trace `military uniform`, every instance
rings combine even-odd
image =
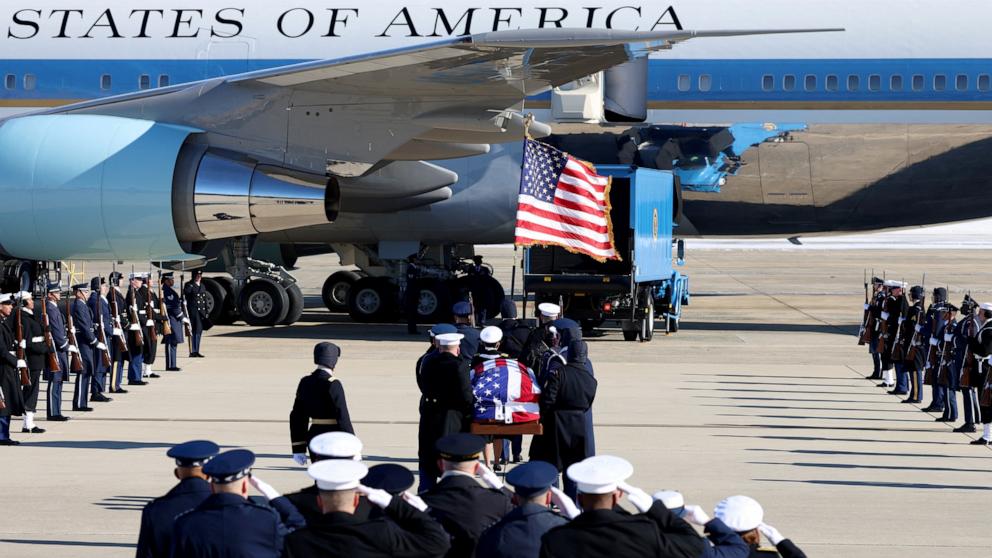
[[[898,330],[898,336],[893,342],[900,345],[901,358],[894,361],[896,373],[896,386],[890,393],[894,395],[907,395],[909,400],[914,400],[918,391],[918,386],[922,381],[922,369],[917,366],[917,361],[922,361],[922,357],[912,353],[912,343],[923,314],[922,301],[922,287],[914,286],[910,292],[914,300],[913,304],[906,306],[902,323]]]
[[[887,285],[892,289],[885,299],[880,317],[882,319],[884,332],[879,331],[881,348],[880,354],[882,363],[881,369],[883,383],[878,387],[894,388],[896,383],[894,364],[892,357],[893,350],[896,344],[896,339],[900,329],[900,320],[908,308],[908,304],[902,293],[903,283],[896,281],[888,281]]]
[[[750,545],[750,551],[749,558],[769,558],[777,556],[783,558],[806,558],[806,556],[790,539],[786,539],[777,544],[774,549],[770,548],[763,548],[758,545]]]
[[[104,394],[106,390],[106,374],[112,374],[113,361],[109,352],[109,345],[112,338],[113,322],[108,300],[100,294],[100,288],[101,282],[95,278],[91,284],[91,293],[87,303],[94,318],[94,335],[100,340],[99,330],[102,326],[103,338],[107,340],[108,348],[102,349],[94,348],[94,373],[91,379],[91,401],[106,401]],[[104,350],[111,361],[111,369],[107,368],[104,363]]]
[[[876,278],[873,281],[873,286],[877,289],[872,298],[869,307],[869,337],[868,348],[873,360],[873,372],[868,379],[882,379],[882,362],[881,353],[877,351],[880,334],[880,325],[882,309],[884,305],[887,294],[883,284],[881,286],[881,281]]]
[[[163,285],[162,292],[167,314],[166,318],[171,328],[171,333],[163,336],[163,343],[165,347],[166,371],[179,371],[177,360],[178,345],[184,343],[184,323],[185,315],[179,294],[170,286]],[[173,273],[162,274],[162,279],[172,279]]]
[[[192,280],[184,285],[183,290],[183,296],[186,307],[186,315],[190,322],[191,335],[190,346],[190,356],[195,357],[202,356],[200,352],[200,345],[203,332],[205,328],[204,320],[207,314],[205,300],[205,289],[201,282],[197,282],[197,279],[202,277],[202,274],[195,272]]]
[[[532,461],[512,469],[505,479],[513,486],[518,499],[517,506],[494,525],[485,531],[480,538],[476,550],[476,558],[536,558],[540,555],[541,537],[550,530],[567,523],[567,519],[554,512],[547,506],[527,501],[547,494],[553,484],[557,482],[558,472],[553,465],[538,461]]]
[[[159,315],[159,301],[157,296],[150,287],[150,283],[146,282],[139,291],[139,298],[138,313],[144,325],[144,340],[142,356],[146,375],[153,378],[160,377],[150,369],[155,363],[157,358],[158,340],[157,335],[152,335],[154,329],[156,334],[161,329],[160,324],[166,318]]]
[[[94,317],[91,309],[88,304],[75,297],[70,304],[70,311],[72,315],[75,336],[78,344],[77,349],[84,369],[77,374],[74,390],[73,410],[77,411],[89,409],[88,404],[88,395],[93,374],[96,369],[96,348],[97,342],[94,332]]]
[[[17,367],[18,362],[15,353],[15,334],[10,328],[9,320],[0,320],[0,395],[4,402],[4,408],[0,409],[0,445],[17,445],[18,442],[11,440],[9,434],[10,418],[24,413],[23,398]],[[0,304],[11,306],[11,294],[0,295]]]
[[[977,392],[978,392],[980,420],[983,425],[983,436],[971,443],[992,443],[992,405],[982,405],[981,401],[987,398],[988,382],[990,374],[990,366],[986,359],[992,352],[992,318],[986,318],[984,314],[982,316],[983,322],[973,338],[968,341],[973,353],[979,358],[980,371]],[[986,312],[992,311],[992,307],[988,304],[982,304],[981,309]]]
[[[127,329],[130,323],[126,298],[119,290],[120,273],[115,272],[110,275],[110,288],[107,301],[112,300],[111,310],[114,326],[111,330],[111,335],[108,342],[111,354],[112,365],[116,371],[111,377],[111,391],[115,393],[128,393],[122,388],[123,372],[125,368],[125,361],[129,361],[130,357],[127,347]]]
[[[21,432],[43,433],[44,429],[34,426],[33,417],[37,409],[37,405],[40,393],[40,383],[48,351],[44,339],[43,327],[34,315],[32,310],[21,308],[22,335],[26,346],[24,352],[29,371],[30,385],[21,386],[24,409],[24,424]],[[16,332],[16,319],[17,315],[16,311],[12,315],[11,330]],[[24,293],[27,297],[31,293]]]
[[[68,343],[65,319],[59,307],[54,301],[46,300],[48,321],[51,334],[56,351],[59,367],[58,371],[51,370],[47,365],[47,359],[43,374],[44,379],[47,383],[47,405],[46,412],[48,420],[64,420],[62,413],[62,389],[64,380],[69,375]],[[60,289],[57,285],[49,288],[49,292]]]
[[[126,312],[128,316],[126,332],[127,336],[127,346],[129,358],[128,371],[128,385],[142,385],[146,383],[143,379],[145,367],[145,360],[146,346],[150,341],[145,331],[147,320],[146,301],[144,297],[144,289],[136,288],[133,281],[140,280],[140,275],[132,275],[132,283],[129,287],[126,296],[126,302],[122,310]]]
[[[425,362],[420,379],[422,393],[418,439],[418,447],[419,467],[426,477],[437,478],[440,474],[437,464],[438,454],[434,447],[438,439],[452,433],[467,431],[471,422],[474,399],[468,362],[450,353],[441,352],[436,356],[431,358]],[[455,334],[445,334],[437,337],[442,337]]]
[[[354,434],[346,401],[343,386],[329,371],[318,368],[299,382],[292,410],[289,417],[292,446],[292,453],[305,453],[310,442],[315,436],[328,432],[340,431]]]

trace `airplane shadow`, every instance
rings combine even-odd
[[[928,441],[923,441],[915,440],[911,442],[897,439],[873,439],[841,438],[810,436],[759,435],[719,434],[715,434],[716,437],[743,438],[788,441],[810,441],[835,442],[847,442],[881,444],[905,444],[910,443],[915,445],[920,444],[935,445],[956,446],[960,447],[961,441],[950,442]],[[888,429],[872,429],[878,431],[888,431]],[[922,432],[918,430],[914,432]]]
[[[955,485],[923,483],[882,482],[878,481],[851,481],[829,480],[796,480],[756,478],[755,481],[761,482],[784,483],[798,483],[833,486],[853,486],[870,487],[891,488],[941,490],[992,490],[992,487],[979,485]]]
[[[744,409],[790,410],[802,410],[807,411],[812,409],[819,411],[833,411],[854,412],[858,413],[865,412],[884,412],[888,413],[892,412],[911,413],[920,413],[918,409],[899,409],[855,408],[823,407],[797,406],[773,405],[718,404],[702,404],[699,406],[706,407]]]
[[[765,448],[749,448],[745,451],[764,452],[791,453],[805,455],[825,455],[848,456],[883,457],[918,458],[973,459],[989,460],[987,455],[979,455],[967,456],[927,453],[883,452],[868,452],[841,450],[819,450],[797,449],[788,450]]]
[[[819,463],[797,462],[788,463],[755,461],[747,463],[754,465],[783,465],[797,467],[819,468],[842,469],[888,470],[891,471],[957,472],[974,473],[992,473],[991,469],[977,469],[946,467],[918,466],[867,465],[858,465],[842,463]]]
[[[707,322],[688,320],[679,323],[681,331],[734,331],[757,332],[819,333],[850,336],[857,335],[860,324],[844,324],[840,325],[818,324],[770,323],[735,322]]]
[[[746,417],[772,419],[811,420],[833,420],[867,422],[907,422],[919,424],[928,424],[922,417],[919,419],[899,419],[877,418],[851,417],[827,417],[813,416],[791,415],[753,415],[741,413],[719,413],[715,416]]]
[[[54,448],[87,449],[124,450],[137,449],[162,448],[170,448],[176,444],[173,442],[143,442],[111,440],[88,440],[86,441],[56,441],[30,442],[23,444],[31,447]]]
[[[65,546],[107,548],[132,548],[136,547],[136,543],[123,543],[103,542],[81,541],[48,540],[38,539],[0,539],[0,543],[36,545]]]

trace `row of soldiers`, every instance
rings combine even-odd
[[[68,300],[63,300],[63,286],[55,281],[46,286],[43,303],[37,305],[33,293],[27,291],[0,295],[0,350],[0,379],[0,445],[12,446],[20,443],[10,438],[10,421],[13,416],[23,416],[22,433],[41,434],[46,430],[35,423],[42,381],[47,383],[46,419],[55,423],[71,419],[62,413],[63,384],[75,376],[71,409],[76,412],[93,412],[90,402],[111,402],[107,393],[124,394],[124,368],[129,386],[147,386],[147,379],[160,377],[152,368],[157,359],[159,334],[165,347],[166,371],[179,371],[177,360],[178,347],[188,336],[191,357],[203,357],[198,348],[203,329],[204,293],[199,272],[194,273],[193,281],[185,285],[182,296],[174,290],[174,274],[161,274],[161,301],[152,286],[150,273],[131,273],[126,291],[121,288],[122,274],[115,272],[106,277],[94,277],[90,282],[71,285]]]
[[[930,402],[922,411],[942,414],[935,421],[955,423],[959,420],[958,394],[961,393],[964,423],[953,431],[967,433],[976,432],[976,424],[983,424],[983,435],[970,443],[978,445],[992,445],[992,307],[991,303],[979,303],[966,294],[959,307],[949,302],[947,288],[934,288],[928,303],[925,288],[918,285],[907,289],[907,283],[873,277],[870,288],[866,282],[866,300],[858,344],[867,345],[874,362],[874,370],[869,379],[881,380],[880,387],[890,388],[889,394],[907,397],[902,403],[923,403],[925,386],[930,386]]]
[[[486,440],[466,432],[447,435],[435,443],[443,478],[435,487],[416,495],[411,490],[415,475],[400,464],[365,465],[362,460],[363,442],[350,433],[333,432],[315,436],[308,446],[313,463],[306,470],[312,482],[301,490],[284,495],[254,474],[255,454],[241,448],[221,453],[217,444],[204,440],[183,443],[168,450],[179,484],[143,509],[136,557],[141,558],[166,557],[323,557],[578,558],[590,557],[743,558],[766,556],[805,558],[804,552],[765,521],[762,505],[748,496],[732,496],[717,503],[712,517],[699,505],[686,505],[684,495],[671,490],[651,494],[628,483],[635,470],[626,459],[608,455],[592,456],[570,466],[565,473],[579,489],[575,500],[556,488],[558,470],[553,464],[534,460],[514,467],[503,480],[480,460]],[[762,536],[775,548],[761,548]],[[249,497],[251,487],[262,497]],[[634,511],[620,505],[625,500]]]

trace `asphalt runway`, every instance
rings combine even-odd
[[[975,435],[956,434],[914,405],[905,405],[865,379],[872,362],[854,337],[861,314],[863,268],[914,282],[925,268],[928,287],[949,285],[955,303],[969,289],[978,300],[992,300],[987,250],[935,251],[691,250],[686,270],[694,295],[678,334],[645,344],[623,342],[617,330],[589,340],[600,388],[594,408],[598,451],[627,457],[637,469],[631,483],[651,492],[666,488],[682,490],[688,501],[710,510],[724,496],[747,493],[764,504],[766,521],[797,542],[811,557],[987,556],[990,542],[986,513],[992,494],[992,450],[967,444]],[[417,401],[412,365],[427,343],[407,335],[403,324],[358,325],[321,308],[318,289],[337,262],[333,255],[301,259],[299,275],[309,306],[300,324],[281,328],[217,327],[203,341],[204,360],[179,359],[184,370],[153,381],[66,423],[39,423],[50,430],[44,435],[21,435],[19,419],[12,425],[21,447],[0,449],[0,485],[5,519],[0,522],[0,556],[132,556],[142,504],[172,487],[172,462],[164,456],[169,445],[194,438],[211,438],[227,448],[246,447],[259,454],[255,473],[286,493],[308,484],[305,472],[291,461],[287,418],[298,379],[311,370],[311,346],[318,340],[334,340],[344,348],[337,374],[345,388],[368,462],[396,462],[415,469]],[[483,250],[508,286],[511,249],[490,246]]]

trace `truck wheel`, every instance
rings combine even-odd
[[[234,281],[230,277],[222,276],[211,278],[222,287],[227,294],[224,298],[222,306],[222,310],[218,318],[214,323],[221,325],[229,325],[234,323],[240,318],[237,305],[237,297],[235,296]]]
[[[240,294],[238,304],[241,315],[248,325],[257,326],[273,326],[280,323],[287,315],[289,308],[288,294],[279,284],[274,281],[264,278],[257,278],[247,283]]]
[[[394,306],[393,295],[395,291],[395,287],[385,279],[367,277],[362,278],[353,285],[349,291],[348,298],[348,308],[349,314],[354,321],[362,323],[368,323],[382,320],[392,312]]]
[[[348,293],[351,288],[362,276],[353,271],[339,271],[330,275],[325,281],[322,288],[321,295],[324,304],[327,309],[332,312],[348,312]]]
[[[639,335],[641,341],[646,342],[651,341],[653,337],[655,321],[655,315],[653,299],[649,296],[648,298],[647,307],[645,311],[646,315],[641,321]]]
[[[640,333],[639,328],[637,324],[630,320],[625,320],[620,323],[622,329],[623,337],[625,341],[636,341]]]
[[[304,309],[305,303],[304,297],[298,284],[293,283],[286,290],[288,302],[288,310],[285,318],[279,322],[282,325],[291,325],[297,322],[301,317]]]
[[[221,283],[213,278],[203,277],[202,284],[204,288],[204,305],[209,320],[214,324],[224,324],[223,318],[224,307],[231,292],[226,289]]]
[[[667,320],[667,332],[672,333],[678,332],[679,328],[679,320],[674,317],[668,317]]]

